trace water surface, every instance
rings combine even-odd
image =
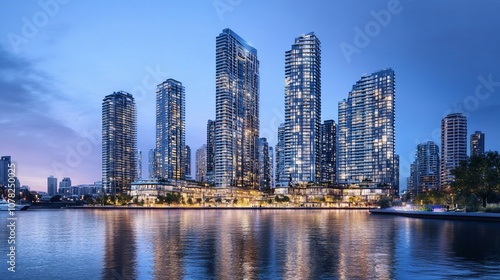
[[[472,279],[500,279],[500,225],[496,223],[433,220],[371,215],[364,211],[327,210],[78,210],[31,210],[18,213],[16,273],[7,272],[8,234],[6,212],[0,214],[1,227],[0,232],[0,256],[3,279]]]

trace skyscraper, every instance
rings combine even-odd
[[[156,169],[156,149],[150,149],[148,153],[148,178],[152,179],[155,178],[156,178],[157,174]]]
[[[137,165],[136,161],[137,139],[137,111],[135,102],[132,95],[123,91],[119,91],[104,97],[102,105],[102,160],[103,192],[114,195],[130,191],[131,184],[136,178],[137,173],[136,169]]]
[[[60,181],[59,186],[59,193],[65,195],[71,195],[71,189],[72,183],[70,178],[69,177],[65,177]],[[57,182],[57,179],[56,180]]]
[[[8,174],[9,169],[9,165],[11,165],[11,156],[2,156],[0,159],[0,186],[8,187],[8,181],[9,177]]]
[[[157,177],[167,179],[174,179],[179,180],[184,179],[185,169],[185,163],[184,159],[185,153],[185,89],[181,82],[172,79],[168,79],[157,86],[156,97],[156,127]]]
[[[409,189],[413,196],[413,197],[423,192],[439,188],[440,173],[440,169],[439,150],[438,146],[432,141],[428,141],[428,142],[417,145],[416,157],[411,170],[411,178],[413,178],[412,189]]]
[[[319,182],[321,171],[320,163],[321,159],[320,131],[321,119],[321,52],[319,39],[311,32],[297,37],[290,50],[286,51],[285,56],[285,151],[285,176],[291,178],[293,184],[313,182]]]
[[[476,155],[484,155],[485,151],[485,134],[480,131],[475,131],[475,133],[470,136],[470,154],[471,156]]]
[[[207,183],[212,184],[216,183],[215,182],[215,132],[216,122],[212,120],[208,120],[207,125],[207,135],[206,158],[206,179]]]
[[[269,164],[270,172],[269,170],[270,178],[270,188],[275,188],[274,171],[274,150],[272,146],[269,146],[268,152],[269,158]]]
[[[206,157],[207,145],[205,144],[196,151],[195,159],[196,165],[195,180],[198,182],[205,182],[206,180]]]
[[[258,157],[259,115],[259,61],[257,57],[257,50],[230,29],[224,29],[216,39],[216,112],[215,155],[215,187],[226,187],[233,186],[258,189]]]
[[[462,113],[455,113],[454,114],[450,114],[443,118],[441,124],[441,150],[442,154],[441,161],[441,186],[449,185],[455,178],[450,173],[451,170],[458,166],[460,161],[467,159],[467,119]]]
[[[334,120],[325,120],[321,127],[321,182],[327,183],[331,186],[336,183],[336,125]]]
[[[258,156],[259,172],[259,191],[267,191],[271,189],[271,170],[269,152],[269,146],[266,138],[259,138],[259,145],[258,150],[259,158]]]
[[[276,187],[285,187],[289,185],[289,177],[286,176],[285,169],[285,125],[283,122],[278,128],[278,141],[275,147],[275,151],[276,155],[275,159],[276,163],[275,174],[275,183]]]
[[[379,187],[392,188],[396,194],[398,190],[397,173],[397,162],[395,152],[395,72],[391,69],[384,69],[362,77],[353,87],[347,99],[339,102],[338,145],[338,182],[342,184],[357,184],[361,183]]]
[[[191,179],[191,150],[189,145],[186,145],[184,148],[184,154],[183,158],[184,162],[184,179],[188,180]]]
[[[137,150],[136,155],[136,165],[137,163],[136,169],[137,173],[136,175],[136,179],[141,179],[142,177],[142,152],[141,150]]]
[[[53,196],[57,194],[57,178],[53,177],[54,176],[49,176],[47,179],[47,192],[49,196]]]

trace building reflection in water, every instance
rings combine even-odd
[[[105,229],[104,264],[102,274],[102,279],[136,279],[136,262],[135,260],[138,252],[136,250],[135,230],[132,224],[134,217],[129,211],[100,211],[99,215],[104,216]]]
[[[393,279],[426,275],[436,278],[447,278],[448,266],[475,275],[489,275],[492,265],[500,262],[500,240],[491,236],[500,232],[500,226],[469,222],[425,220],[398,217],[369,215],[364,211],[319,210],[132,210],[128,211],[102,211],[106,225],[103,279],[291,279]],[[470,262],[484,264],[476,267]],[[500,276],[500,268],[494,272]],[[456,260],[467,260],[463,264]]]

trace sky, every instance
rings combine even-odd
[[[0,155],[10,155],[16,164],[20,182],[34,190],[47,191],[47,176],[71,177],[73,185],[91,183],[101,180],[101,119],[102,99],[111,92],[122,90],[133,94],[138,108],[138,147],[143,153],[143,176],[147,176],[147,153],[155,144],[155,86],[169,78],[181,81],[186,89],[186,142],[192,149],[192,174],[194,178],[194,157],[196,150],[206,142],[206,120],[215,118],[215,38],[225,28],[230,28],[257,49],[260,63],[260,133],[273,147],[277,141],[277,128],[283,120],[284,100],[284,71],[285,53],[302,33],[314,32],[321,42],[322,56],[322,120],[338,119],[338,102],[347,97],[352,86],[363,75],[390,67],[396,72],[396,153],[400,155],[400,188],[404,189],[417,144],[431,140],[440,145],[440,123],[445,114],[462,111],[468,117],[468,134],[481,129],[486,135],[486,150],[500,150],[500,133],[497,122],[500,116],[500,2],[492,0],[472,1],[351,0],[335,1],[261,0],[147,1],[87,1],[65,0],[15,1],[0,0]]]

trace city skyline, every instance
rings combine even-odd
[[[22,34],[24,24],[23,17],[32,22],[34,13],[46,11],[36,3],[3,3],[3,21],[10,23],[0,26],[0,54],[4,66],[0,87],[6,93],[0,99],[4,113],[1,120],[4,143],[0,148],[0,155],[10,155],[18,165],[20,182],[37,190],[46,190],[46,178],[50,175],[60,178],[71,177],[77,185],[97,181],[100,177],[100,129],[100,99],[117,88],[134,94],[138,104],[138,148],[144,152],[154,147],[154,87],[169,76],[179,78],[186,87],[186,144],[196,149],[206,142],[206,120],[215,118],[214,39],[223,28],[230,27],[258,49],[261,66],[261,137],[266,137],[272,147],[276,144],[278,125],[283,122],[284,51],[289,49],[291,40],[299,35],[314,31],[322,41],[322,119],[337,119],[336,105],[349,91],[349,87],[363,74],[390,67],[398,73],[396,152],[401,158],[401,183],[407,179],[416,144],[431,140],[439,143],[440,119],[449,113],[462,111],[468,115],[469,131],[481,131],[489,135],[485,150],[499,150],[500,136],[491,121],[498,116],[500,74],[497,65],[499,40],[490,36],[498,27],[494,12],[499,3],[487,1],[471,4],[464,2],[448,6],[446,0],[430,4],[401,1],[395,10],[388,10],[388,1],[329,4],[320,0],[309,6],[289,4],[283,12],[283,3],[257,3],[243,2],[224,12],[215,9],[211,2],[194,5],[173,4],[175,13],[188,15],[181,22],[174,25],[159,19],[149,20],[161,6],[158,2],[150,6],[116,7],[124,16],[129,15],[130,23],[121,23],[120,18],[106,13],[111,4],[90,3],[88,7],[76,2],[60,4],[58,12],[50,16],[47,24],[36,26],[36,34],[15,45],[8,34]],[[365,34],[365,27],[372,22],[378,23],[375,15],[388,15],[380,11],[388,11],[391,19],[373,36]],[[145,28],[162,33],[175,32],[179,42],[155,41],[158,33],[140,34]],[[284,25],[266,33],[259,32],[265,27],[282,21]],[[340,46],[355,46],[357,51],[347,57]],[[130,34],[138,37],[125,48],[119,47]],[[309,14],[303,19],[292,19],[288,14],[297,14],[303,11]],[[80,20],[84,14],[95,14],[91,21]],[[256,15],[262,18],[253,25],[246,24]],[[188,24],[194,14],[201,18]],[[361,31],[368,40],[363,41],[357,30]],[[90,147],[84,154],[78,151]],[[198,50],[195,54],[191,45]]]

